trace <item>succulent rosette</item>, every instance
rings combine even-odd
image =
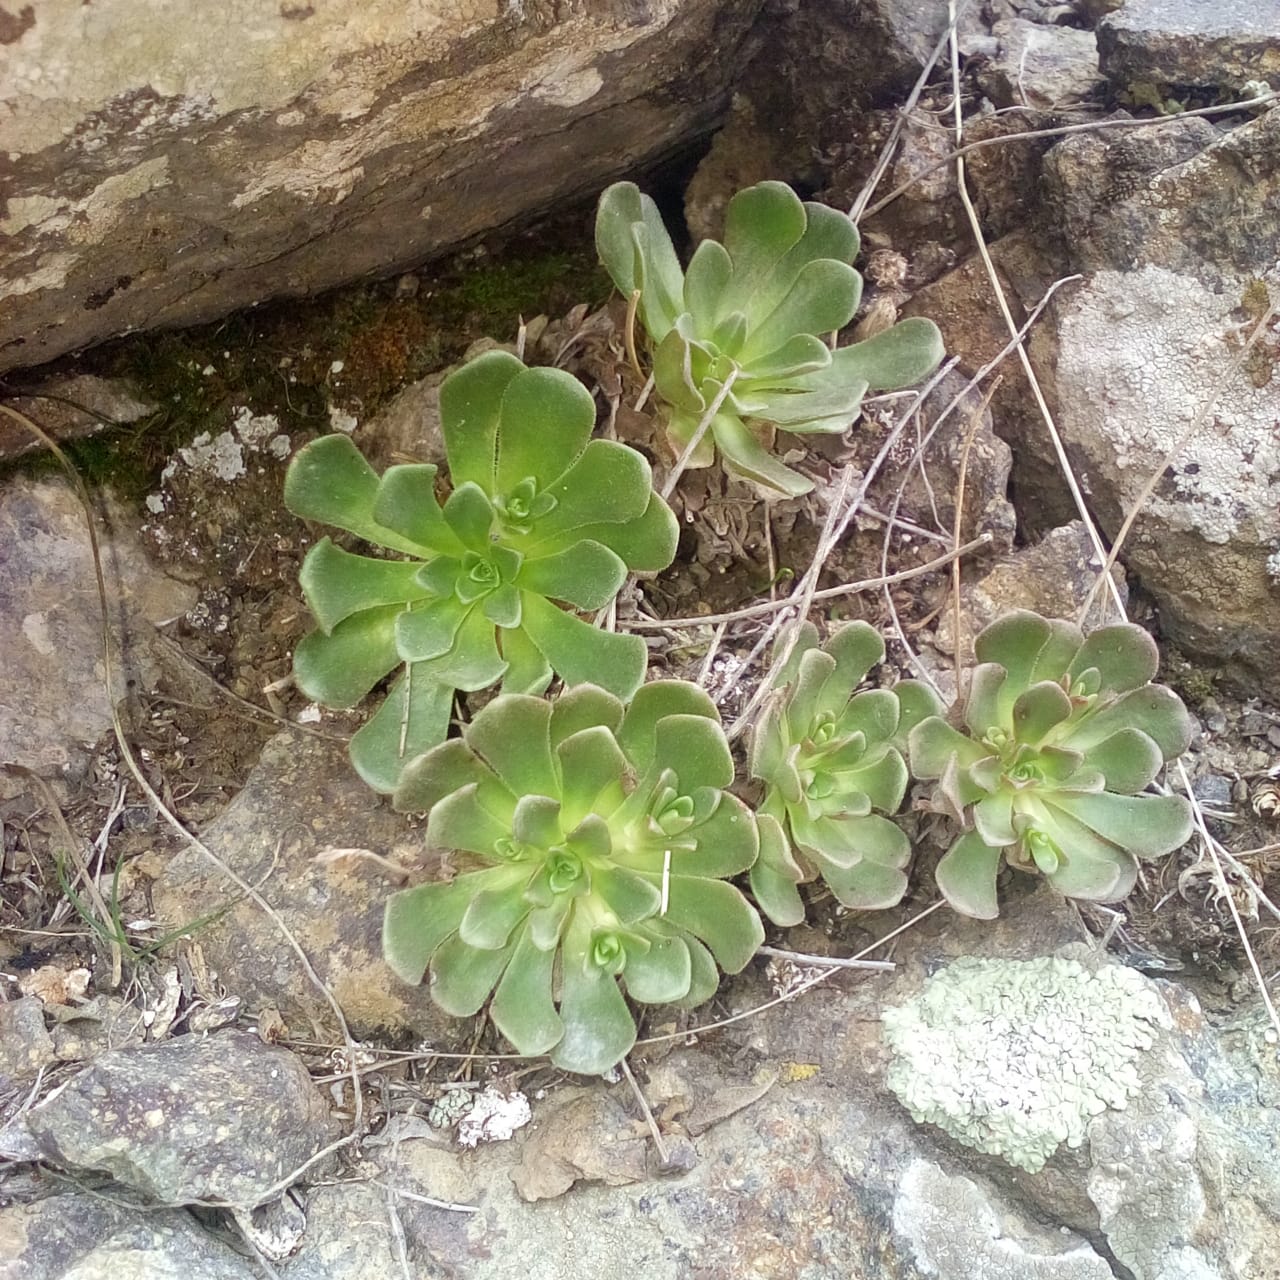
[[[1139,860],[1168,855],[1192,834],[1191,806],[1180,795],[1144,794],[1163,766],[1185,750],[1191,738],[1191,719],[1179,698],[1165,686],[1151,683],[1159,665],[1157,648],[1147,633],[1131,623],[1104,627],[1085,637],[1073,624],[1018,610],[989,625],[975,640],[976,664],[954,725],[937,716],[925,719],[909,733],[909,763],[916,778],[936,781],[931,804],[966,828],[937,866],[938,887],[959,912],[984,919],[998,915],[996,879],[1002,857],[1015,869],[1040,873],[1065,896],[1107,902],[1124,898],[1135,884]]]
[[[417,984],[427,973],[434,1002],[454,1016],[472,1016],[489,1001],[492,1021],[522,1054],[545,1054],[565,1070],[594,1074],[611,1068],[632,1048],[637,1031],[625,997],[644,1003],[700,1004],[716,991],[720,970],[738,972],[764,939],[760,918],[728,878],[746,870],[757,857],[757,830],[751,812],[726,790],[734,776],[733,761],[714,706],[704,692],[685,682],[661,681],[644,685],[628,705],[598,686],[580,685],[551,700],[504,694],[485,707],[462,733],[411,762],[394,796],[397,808],[428,812],[428,842],[481,865],[446,882],[423,884],[392,896],[385,915],[384,948],[388,964],[403,980]]]
[[[751,871],[751,888],[762,910],[778,925],[797,925],[805,916],[797,885],[820,877],[843,905],[862,910],[896,905],[905,891],[911,850],[906,834],[888,817],[899,810],[910,778],[900,748],[911,726],[941,710],[941,705],[926,687],[907,680],[893,689],[857,689],[886,654],[880,634],[864,621],[838,627],[820,647],[813,624],[805,624],[752,736],[750,774],[764,783],[764,796],[757,810],[761,831],[761,854]]]
[[[568,372],[528,368],[508,353],[492,350],[454,372],[441,386],[440,407],[451,488],[441,502],[441,478],[433,464],[397,464],[379,477],[346,435],[326,435],[303,449],[289,467],[285,503],[298,516],[342,528],[395,557],[354,555],[325,537],[308,552],[299,577],[317,626],[295,650],[295,678],[305,694],[330,707],[352,707],[394,669],[401,672],[381,708],[351,742],[352,760],[366,781],[381,791],[393,791],[404,762],[445,738],[454,690],[475,691],[500,681],[505,692],[541,692],[556,673],[568,683],[593,682],[625,699],[643,680],[647,654],[641,637],[606,632],[573,612],[600,609],[613,599],[630,571],[660,571],[673,559],[678,532],[671,510],[652,490],[650,467],[640,453],[616,442],[592,437],[596,412],[591,394]]]
[[[852,425],[866,391],[906,387],[927,376],[942,358],[941,334],[931,320],[907,319],[865,341],[832,351],[825,338],[850,323],[859,306],[863,281],[851,264],[859,249],[858,229],[845,214],[814,202],[803,202],[786,184],[770,181],[739,191],[728,204],[724,243],[704,239],[683,271],[655,203],[632,183],[616,183],[601,194],[595,237],[602,261],[624,297],[638,296],[637,314],[652,343],[655,388],[664,402],[668,436],[679,452],[691,442],[702,419],[732,376],[733,382],[689,465],[710,466],[718,449],[727,468],[773,493],[795,496],[809,491],[813,484],[769,452],[759,433],[777,427],[796,433],[840,433]]]

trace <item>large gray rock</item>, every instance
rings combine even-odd
[[[1128,0],[1114,12],[1101,19],[1097,32],[1102,69],[1117,84],[1126,87],[1140,81],[1156,86],[1187,86],[1239,90],[1249,81],[1268,81],[1275,87],[1280,76],[1280,5],[1274,0]]]
[[[1222,135],[1200,121],[1182,121],[1139,138],[1073,137],[1048,153],[1049,209],[1056,211],[1071,266],[1087,278],[1057,296],[1055,328],[1045,328],[1033,340],[1033,355],[1082,483],[1104,530],[1113,537],[1162,457],[1178,442],[1205,406],[1212,407],[1145,504],[1123,555],[1159,604],[1165,629],[1186,652],[1211,660],[1252,693],[1280,690],[1280,654],[1273,640],[1280,627],[1280,460],[1275,433],[1275,332],[1264,336],[1241,369],[1223,382],[1225,372],[1279,285],[1280,227],[1271,210],[1280,193],[1280,112],[1274,111]]]
[[[84,749],[111,727],[110,708],[101,655],[101,613],[83,507],[69,486],[59,481],[16,477],[0,489],[0,704],[0,763],[15,763],[43,773],[60,773],[84,762]],[[100,531],[102,559],[116,648],[111,698],[123,698],[129,679],[149,689],[162,667],[153,625],[178,617],[195,603],[195,592],[155,571],[119,509],[107,505],[109,531]]]
[[[72,1170],[102,1172],[164,1204],[209,1202],[249,1208],[267,1199],[274,1184],[317,1152],[331,1135],[328,1107],[297,1057],[243,1032],[207,1036],[189,1035],[155,1045],[107,1053],[14,1121],[45,1159]]]
[[[366,849],[383,856],[402,855],[406,869],[426,858],[425,832],[417,832],[358,778],[342,745],[297,733],[283,733],[270,741],[239,795],[203,834],[204,843],[263,894],[279,912],[342,1008],[355,1035],[407,1032],[426,1040],[460,1025],[437,1011],[424,987],[410,987],[392,974],[381,957],[381,925],[386,898],[400,886],[384,867],[357,855],[318,857],[329,850]],[[199,941],[208,962],[228,991],[252,1005],[273,1004],[300,1035],[323,1026],[336,1035],[332,1012],[272,919],[235,889],[196,849],[174,855],[152,889],[157,916],[171,929],[209,913],[211,905],[235,900],[230,912],[200,928]]]
[[[247,1262],[199,1228],[191,1217],[181,1212],[134,1212],[106,1197],[71,1191],[52,1198],[0,1210],[0,1280],[253,1280],[259,1273]]]
[[[719,114],[759,0],[606,0],[568,4],[488,0],[441,4],[372,0],[358,7],[234,0],[203,13],[199,21],[175,21],[166,0],[48,0],[0,14],[0,150],[6,154],[6,200],[0,220],[0,369],[29,365],[120,332],[203,321],[276,295],[299,295],[408,264],[477,234],[591,190],[707,129]]]

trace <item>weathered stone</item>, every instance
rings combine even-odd
[[[371,850],[382,855],[402,852],[407,867],[424,856],[425,833],[416,833],[359,779],[340,744],[289,732],[270,740],[240,794],[202,835],[206,845],[259,890],[278,911],[337,1000],[356,1035],[408,1031],[428,1039],[459,1025],[435,1009],[425,987],[409,987],[393,975],[381,958],[381,928],[385,900],[396,887],[384,868],[357,856],[317,857],[327,850]],[[247,900],[195,849],[175,855],[152,888],[156,911],[169,929],[207,914],[213,905],[236,900],[228,914],[202,927],[198,938],[207,960],[229,992],[251,1004],[272,1003],[300,1034],[323,1028],[336,1033],[332,1012],[273,921],[255,903]]]
[[[83,761],[83,750],[111,726],[110,711],[101,654],[101,613],[83,507],[69,485],[56,481],[16,477],[0,490],[0,655],[0,762],[16,763],[43,773],[64,771]],[[153,626],[181,615],[194,603],[196,593],[155,571],[118,510],[108,505],[105,531],[100,529],[102,565],[115,636],[113,699],[124,697],[128,679],[150,689],[161,668]]]
[[[50,436],[60,440],[81,438],[111,427],[130,425],[155,412],[155,406],[139,399],[125,383],[86,374],[67,377],[54,377],[24,388],[22,393],[1,401],[8,407],[29,417]],[[0,415],[0,460],[43,448],[41,442],[6,415]]]
[[[34,1203],[0,1209],[0,1280],[253,1280],[258,1274],[246,1260],[199,1228],[192,1218],[179,1212],[135,1214],[99,1196],[71,1192]]]
[[[962,658],[972,662],[972,640],[977,633],[1004,613],[1017,609],[1028,609],[1047,617],[1075,619],[1096,582],[1102,565],[1081,521],[1051,531],[1042,540],[1003,559],[977,582],[965,582],[961,588]],[[1095,595],[1085,630],[1116,620],[1110,592],[1103,588]],[[936,644],[947,653],[955,652],[954,608],[949,604],[937,629]],[[1127,601],[1128,593],[1123,571],[1118,565],[1111,570],[1122,599]]]
[[[1238,90],[1251,81],[1280,82],[1280,4],[1275,0],[1130,0],[1101,20],[1097,32],[1102,71],[1120,87],[1144,81],[1155,86],[1185,86]]]
[[[337,283],[400,268],[477,234],[585,194],[713,125],[761,0],[603,0],[565,5],[468,0],[432,5],[369,0],[355,22],[342,7],[235,0],[193,22],[174,22],[165,0],[50,0],[21,9],[0,50],[0,150],[7,152],[6,209],[0,225],[9,242],[0,263],[0,368],[31,365],[118,332],[203,321],[273,296],[306,294]]]
[[[1098,68],[1097,42],[1094,33],[1061,26],[1052,26],[1019,18],[995,23],[992,30],[999,43],[997,54],[978,71],[979,84],[997,107],[1067,108],[1092,99],[1105,81]]]
[[[151,1046],[110,1052],[30,1109],[18,1122],[39,1146],[45,1159],[70,1169],[102,1172],[163,1203],[213,1202],[250,1208],[268,1197],[273,1184],[314,1155],[330,1135],[328,1107],[299,1060],[285,1050],[263,1044],[255,1035],[230,1032],[206,1037],[186,1036]]]
[[[57,1061],[53,1041],[45,1026],[42,1003],[35,997],[25,997],[0,1004],[0,1095],[12,1092],[35,1077],[42,1067],[47,1067]]]

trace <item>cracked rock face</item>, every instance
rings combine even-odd
[[[356,10],[332,2],[263,4],[258,0],[227,0],[194,22],[174,21],[168,0],[44,0],[0,15],[0,147],[7,159],[0,234],[0,369],[30,366],[120,332],[200,322],[273,296],[304,294],[417,262],[468,237],[597,189],[609,178],[675,146],[713,123],[759,0],[603,0],[589,5],[489,0],[368,0]]]

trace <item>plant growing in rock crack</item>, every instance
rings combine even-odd
[[[505,352],[492,350],[455,372],[441,385],[440,408],[452,490],[442,504],[437,497],[437,467],[427,464],[393,465],[380,479],[346,435],[326,435],[303,449],[290,466],[285,485],[286,504],[299,516],[338,527],[408,559],[372,558],[347,552],[325,537],[307,555],[299,578],[318,627],[299,643],[294,662],[296,682],[307,695],[328,706],[353,707],[394,668],[403,668],[383,705],[351,741],[351,756],[358,771],[376,790],[393,791],[405,761],[440,742],[446,735],[454,690],[475,691],[501,680],[504,692],[541,692],[556,672],[568,683],[593,682],[626,699],[643,681],[647,652],[640,637],[605,632],[552,602],[595,611],[611,602],[630,570],[658,571],[672,562],[677,538],[676,519],[652,489],[650,468],[640,453],[616,442],[591,438],[596,412],[591,394],[571,375],[556,369],[530,369]]]
[[[778,687],[754,728],[749,764],[751,775],[765,784],[764,797],[757,810],[762,850],[750,873],[751,888],[761,908],[778,925],[800,924],[805,911],[796,885],[821,877],[841,903],[855,909],[885,908],[898,903],[906,889],[910,846],[905,833],[887,817],[900,808],[909,778],[900,748],[910,727],[943,709],[928,687],[906,680],[892,689],[855,690],[885,655],[884,642],[874,628],[863,621],[838,627],[820,648],[816,627],[806,622],[788,659],[774,680]]]
[[[966,827],[939,863],[936,882],[958,912],[986,919],[998,915],[996,879],[1002,855],[1016,869],[1041,872],[1053,887],[1066,896],[1102,901],[1124,898],[1135,882],[1138,860],[1169,854],[1191,836],[1192,821],[1189,803],[1179,796],[1143,794],[1165,763],[1185,750],[1191,738],[1191,721],[1180,699],[1168,688],[1153,683],[1159,655],[1149,634],[1131,623],[1104,627],[1085,638],[1074,625],[1018,610],[994,622],[974,639],[976,664],[955,718],[959,728],[934,715],[918,723],[909,734],[909,763],[916,778],[936,780],[931,804]]]
[[[501,695],[482,710],[462,733],[411,762],[394,796],[398,809],[429,810],[428,843],[471,855],[483,867],[397,893],[388,902],[383,936],[387,962],[400,977],[415,984],[429,971],[432,997],[451,1015],[472,1016],[489,998],[492,1021],[522,1054],[550,1053],[556,1066],[582,1073],[603,1073],[634,1045],[636,1028],[619,984],[638,1002],[696,1005],[711,997],[718,984],[718,968],[737,973],[764,940],[761,920],[728,878],[749,868],[757,853],[757,830],[749,808],[725,791],[734,778],[734,765],[713,704],[704,692],[687,683],[660,680],[643,686],[628,705],[599,687],[580,684],[551,701],[519,695]]]
[[[848,216],[817,203],[804,203],[785,183],[765,182],[739,192],[728,205],[724,243],[704,239],[683,273],[656,205],[631,182],[610,186],[600,197],[595,236],[600,257],[622,294],[631,300],[653,346],[653,374],[672,444],[680,452],[690,445],[705,415],[723,391],[724,399],[690,458],[690,466],[710,466],[717,448],[729,469],[770,491],[794,497],[809,491],[813,484],[770,453],[757,434],[760,426],[800,433],[840,433],[850,426],[866,391],[907,387],[927,375],[942,358],[941,336],[932,321],[912,317],[864,341],[832,351],[822,337],[849,324],[859,305],[863,280],[850,264],[860,248],[858,231]]]

